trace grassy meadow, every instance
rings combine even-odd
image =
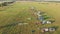
[[[58,28],[55,32],[51,33],[44,33],[47,34],[60,34],[60,3],[50,2],[17,2],[13,3],[13,4],[8,6],[0,7],[0,34],[35,34],[40,34],[41,33],[40,30],[36,29],[40,27],[45,27],[58,26]],[[38,20],[37,19],[36,15],[33,15],[34,11],[29,8],[33,6],[34,6],[36,10],[40,10],[46,12],[47,14],[48,15],[53,17],[56,21],[54,23],[50,24],[43,25],[39,24],[38,24],[37,28],[35,23],[38,22],[41,22]],[[8,26],[8,25],[14,23],[12,24],[17,23],[20,23],[18,22],[24,23],[28,23],[28,25],[19,25],[17,24],[13,26],[13,24],[12,26]],[[35,30],[35,32],[33,33],[32,32],[32,30]],[[28,18],[31,18],[31,20],[26,19]],[[2,28],[2,26],[3,26],[3,27]]]

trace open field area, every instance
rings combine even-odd
[[[44,33],[47,34],[60,34],[60,3],[51,2],[53,3],[49,2],[16,2],[14,3],[13,4],[8,6],[0,7],[0,34],[41,34],[40,30],[36,29],[42,27],[45,27],[58,26],[58,28],[55,32],[51,33]],[[34,23],[39,22],[41,21],[37,20],[37,16],[32,14],[35,12],[29,8],[33,7],[31,6],[34,6],[36,10],[40,10],[47,13],[47,15],[52,16],[55,20],[55,22],[51,24],[48,24],[44,25],[38,24],[36,28],[36,25],[36,24]],[[25,25],[18,24],[21,23],[29,23]],[[28,18],[32,18],[30,20],[26,19]],[[35,32],[32,32],[32,30],[35,30]]]

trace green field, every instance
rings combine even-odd
[[[47,34],[60,34],[60,3],[50,2],[17,2],[13,3],[13,4],[8,6],[0,7],[0,30],[0,34],[36,34],[40,34],[41,33],[40,30],[36,29],[40,27],[45,27],[58,26],[58,28],[55,32],[51,33],[44,33]],[[53,17],[53,19],[54,17],[56,21],[54,23],[50,24],[43,25],[39,24],[36,28],[36,24],[34,23],[39,22],[41,21],[37,20],[37,19],[36,15],[33,15],[34,11],[33,11],[29,8],[32,6],[34,6],[36,10],[40,10],[46,12],[47,14],[48,15]],[[15,24],[17,25],[7,26],[9,25],[13,23],[13,24],[18,23],[20,22],[25,23],[30,23],[27,25],[21,25]],[[27,18],[31,18],[31,20],[27,20]],[[32,32],[32,30],[35,30],[35,32],[33,33]],[[1,26],[5,26],[3,27],[1,27]]]

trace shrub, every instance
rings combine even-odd
[[[5,3],[2,3],[2,6],[7,6],[7,2],[3,2]]]

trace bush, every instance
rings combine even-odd
[[[1,8],[1,3],[0,6]]]
[[[2,6],[7,6],[7,2],[3,2],[5,3],[2,3]]]

